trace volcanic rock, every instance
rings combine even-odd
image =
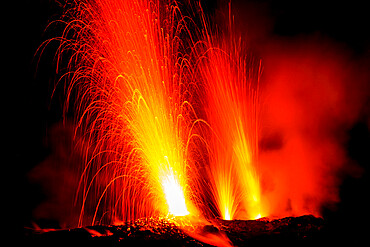
[[[26,244],[30,246],[61,246],[65,247],[80,246],[119,246],[210,246],[193,238],[188,235],[175,223],[165,218],[157,217],[143,219],[117,226],[108,226],[102,225],[71,229],[49,231],[29,230],[25,235]],[[217,234],[222,233],[228,237],[233,245],[238,246],[276,246],[280,244],[293,246],[292,245],[300,246],[320,243],[323,236],[324,220],[310,215],[298,217],[290,217],[279,219],[271,220],[264,218],[257,220],[238,220],[228,221],[217,219],[212,220],[213,225],[204,225],[200,232],[208,234]]]

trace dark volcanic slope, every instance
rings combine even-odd
[[[66,247],[77,246],[182,246],[208,246],[208,245],[194,239],[183,232],[176,224],[165,219],[156,217],[158,218],[140,219],[128,224],[120,226],[93,226],[89,227],[45,232],[33,231],[26,232],[25,239],[27,246],[62,246]],[[277,244],[312,244],[319,243],[322,237],[324,223],[323,219],[308,215],[299,217],[291,217],[275,220],[269,220],[265,219],[244,221],[240,220],[229,221],[219,220],[218,219],[213,221],[214,226],[210,225],[204,226],[195,231],[204,235],[211,233],[216,235],[220,232],[224,232],[235,246],[263,246],[267,245],[277,246]]]
[[[229,221],[222,221],[219,228],[226,233],[235,246],[239,246],[255,244],[255,245],[266,244],[272,244],[273,247],[277,244],[284,244],[288,243],[293,244],[321,242],[323,236],[324,220],[321,218],[317,218],[311,215],[305,215],[307,216],[295,217],[289,217],[281,219],[273,220],[264,219],[243,221],[239,220]]]

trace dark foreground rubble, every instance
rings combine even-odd
[[[164,218],[156,218],[140,219],[124,225],[118,226],[93,226],[81,228],[48,231],[32,230],[26,231],[24,240],[27,246],[62,246],[66,247],[79,246],[115,246],[119,247],[124,246],[210,246],[207,244],[195,239],[187,234],[189,227],[184,231],[175,223]],[[202,226],[192,229],[206,239],[212,235],[226,235],[230,240],[234,246],[261,246],[282,244],[291,246],[298,244],[298,246],[306,245],[319,244],[323,236],[324,230],[324,220],[310,215],[298,217],[289,217],[280,219],[270,220],[264,218],[257,220],[242,220],[226,221],[218,219],[214,220],[208,225]]]

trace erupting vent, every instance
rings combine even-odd
[[[65,82],[65,111],[71,111],[75,116],[73,137],[76,153],[82,153],[79,166],[71,168],[76,179],[74,206],[79,212],[66,225],[77,227],[122,224],[133,230],[135,222],[152,217],[166,217],[173,224],[190,236],[212,244],[230,245],[226,235],[235,220],[253,220],[255,226],[278,229],[280,223],[291,220],[271,221],[271,219],[309,214],[319,217],[322,204],[338,201],[336,185],[337,181],[332,174],[340,169],[344,155],[343,151],[332,135],[332,122],[349,125],[341,116],[341,110],[337,110],[337,102],[348,102],[346,94],[347,87],[336,74],[343,66],[340,59],[329,59],[319,64],[321,49],[312,50],[309,55],[304,54],[298,59],[284,50],[284,54],[278,49],[266,61],[268,74],[264,77],[265,63],[254,55],[245,43],[229,6],[228,19],[220,29],[210,24],[199,2],[164,0],[78,0],[68,3],[62,19],[51,24],[48,29],[62,25],[64,30],[60,37],[47,40],[40,48],[41,53],[53,42],[58,41],[57,60],[57,73],[64,73],[60,81]],[[311,68],[318,69],[320,76],[313,72]],[[309,217],[302,220],[318,220]],[[327,104],[321,104],[324,97]],[[213,228],[204,226],[214,224]],[[126,230],[129,237],[131,230]]]

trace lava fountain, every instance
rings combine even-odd
[[[176,5],[159,1],[85,1],[74,3],[61,23],[66,25],[63,36],[57,40],[61,42],[58,60],[62,60],[64,54],[71,54],[68,64],[69,72],[64,76],[69,82],[67,93],[66,110],[75,95],[77,99],[74,108],[78,116],[77,129],[81,131],[88,142],[87,163],[82,169],[76,200],[82,202],[79,225],[118,220],[128,221],[152,215],[165,215],[184,216],[195,210],[190,200],[187,170],[186,144],[192,122],[196,118],[190,103],[189,85],[185,83],[187,74],[187,62],[181,52],[187,40],[181,38],[184,27],[181,14]]]
[[[208,122],[211,129],[211,136],[208,144],[210,161],[208,172],[211,181],[212,193],[214,195],[219,214],[224,220],[241,219],[256,219],[261,218],[261,192],[257,168],[258,160],[258,93],[259,77],[261,73],[261,65],[259,61],[255,62],[246,50],[241,38],[237,38],[231,12],[229,12],[229,26],[227,31],[223,30],[223,34],[213,35],[204,31],[204,42],[200,50],[203,50],[196,68],[206,87],[206,102],[204,102]],[[210,30],[203,20],[204,30]]]

